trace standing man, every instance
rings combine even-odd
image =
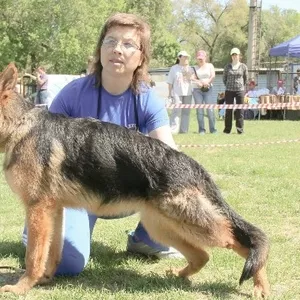
[[[48,86],[48,75],[47,75],[44,67],[43,66],[39,66],[37,69],[36,74],[37,72],[36,80],[37,84],[37,88],[36,103],[34,104],[47,104],[48,90],[47,92]]]

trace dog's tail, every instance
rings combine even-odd
[[[233,225],[233,232],[236,239],[241,245],[241,246],[249,249],[249,251],[239,282],[240,285],[246,280],[250,279],[255,274],[263,267],[265,266],[267,260],[269,249],[269,243],[267,237],[264,232],[255,226],[242,219],[240,216],[234,213],[234,216],[231,216],[232,221]]]

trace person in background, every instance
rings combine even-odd
[[[248,89],[245,95],[245,97],[253,98],[258,97],[257,95],[256,86],[256,82],[253,80],[251,80],[248,85]]]
[[[271,94],[278,95],[284,95],[286,91],[286,89],[284,85],[284,81],[280,79],[277,81],[277,85],[274,87],[273,88],[271,92]]]
[[[207,62],[207,55],[204,50],[200,50],[196,53],[196,57],[198,65],[197,67],[193,67],[194,73],[192,76],[193,88],[193,96],[196,104],[216,104],[216,99],[213,99],[212,95],[213,91],[213,83],[215,76],[215,70],[213,64]],[[204,118],[204,108],[197,108],[198,131],[201,135],[206,133]],[[207,112],[209,124],[209,129],[210,133],[216,133],[217,131],[215,125],[215,114],[214,109],[207,109]]]
[[[35,104],[47,104],[48,92],[48,76],[46,73],[45,67],[41,66],[39,66],[36,71],[36,76],[37,92],[36,97]]]
[[[244,102],[245,88],[248,81],[248,69],[246,65],[240,61],[240,51],[237,47],[230,50],[231,62],[227,64],[224,68],[223,78],[223,82],[225,86],[225,100],[226,104],[233,104],[235,98],[236,104],[243,104]],[[243,134],[244,130],[244,117],[242,109],[235,109],[236,127],[238,134]],[[225,127],[223,133],[230,134],[232,127],[232,118],[233,110],[226,108],[225,119]]]
[[[73,80],[62,89],[52,103],[49,110],[53,112],[76,118],[92,117],[107,122],[113,123],[148,135],[153,138],[158,139],[172,147],[176,148],[169,125],[169,120],[164,101],[158,97],[153,89],[143,82],[148,70],[150,55],[150,26],[134,14],[118,13],[108,18],[101,31],[96,48],[92,73],[84,77]],[[56,274],[77,275],[83,270],[89,260],[91,239],[95,224],[99,217],[91,214],[84,210],[68,209],[64,209],[63,233],[64,239],[62,253],[62,258],[57,270]],[[127,248],[128,252],[161,258],[183,257],[177,250],[160,245],[151,239],[142,224],[140,222],[136,229],[128,233]],[[25,227],[23,235],[23,242],[27,244],[27,232]],[[122,216],[114,216],[118,219]]]
[[[247,91],[245,95],[245,100],[243,101],[249,104],[258,104],[259,102],[259,92],[256,88],[256,82],[253,80],[251,80],[248,85]],[[244,112],[244,118],[247,119],[254,119],[258,116],[259,112],[259,110],[257,109],[246,109]]]
[[[193,73],[193,71],[189,65],[189,59],[190,55],[185,51],[179,51],[177,59],[175,65],[172,66],[169,72],[167,80],[169,93],[168,96],[169,99],[173,99],[173,104],[191,104],[192,100],[192,91],[191,76]],[[186,108],[182,109],[178,108],[173,108],[170,118],[170,122],[172,133],[187,133],[189,129],[190,108]]]
[[[272,91],[271,89],[271,94],[279,96],[283,96],[286,92],[286,87],[284,86],[284,82],[281,78],[277,81],[277,85],[273,87]],[[272,109],[270,110],[268,110],[269,115],[271,119],[284,119],[284,110]],[[275,97],[277,98],[282,98],[280,97]],[[277,99],[277,100],[278,101],[280,99]]]
[[[296,95],[300,95],[300,69],[297,69],[297,75],[294,77],[293,82],[294,94]]]

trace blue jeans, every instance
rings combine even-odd
[[[88,262],[90,254],[91,239],[95,224],[99,217],[94,215],[88,214],[87,210],[77,210],[68,208],[64,210],[63,233],[63,245],[61,261],[56,272],[56,275],[78,275],[84,268]],[[148,245],[154,248],[165,249],[165,247],[151,240],[151,239],[143,226],[139,223],[135,231],[135,235],[136,239],[144,242]],[[27,245],[27,230],[25,226],[22,240],[25,245]],[[106,219],[113,219],[119,217],[114,217]]]
[[[47,100],[48,96],[48,91],[46,90],[39,90],[36,95],[35,105],[36,104],[48,104]]]
[[[210,88],[208,92],[203,92],[199,89],[194,87],[193,91],[193,95],[195,103],[196,104],[216,104],[217,100],[212,98],[212,88]],[[198,130],[199,133],[204,132],[206,132],[205,128],[204,115],[204,109],[202,108],[198,108],[197,110]],[[209,122],[209,129],[210,133],[212,133],[216,132],[215,123],[215,116],[214,109],[207,109],[207,113]]]

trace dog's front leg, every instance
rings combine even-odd
[[[11,292],[17,294],[23,294],[30,290],[33,286],[37,284],[44,274],[45,268],[49,253],[49,249],[51,241],[51,237],[53,232],[54,221],[56,213],[56,207],[55,200],[50,198],[43,198],[39,200],[33,201],[26,207],[26,217],[28,233],[28,241],[26,251],[26,270],[24,274],[15,285],[5,285],[0,290],[2,292]]]
[[[52,279],[54,275],[61,260],[63,242],[62,238],[63,222],[63,207],[57,208],[54,224],[53,232],[48,258],[44,275],[38,283],[39,284],[45,284],[49,283]]]

